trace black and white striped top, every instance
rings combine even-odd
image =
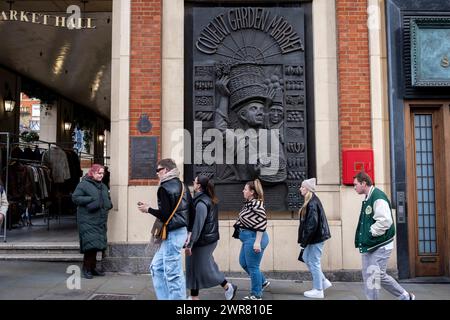
[[[237,227],[255,231],[259,231],[264,232],[267,226],[267,218],[266,213],[263,202],[259,200],[253,199],[254,200],[247,201],[244,205],[239,214],[238,220],[237,220],[236,225]]]

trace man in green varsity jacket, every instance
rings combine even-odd
[[[370,176],[364,172],[359,172],[354,178],[353,184],[356,192],[365,195],[365,199],[363,200],[355,236],[355,247],[358,248],[362,256],[362,272],[365,294],[368,300],[377,300],[379,296],[379,290],[382,287],[389,292],[401,300],[415,300],[414,294],[409,293],[396,282],[396,280],[386,273],[387,263],[392,252],[394,243],[395,229],[390,203],[385,193],[374,186]]]

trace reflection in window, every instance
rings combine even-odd
[[[75,129],[73,132],[73,136],[74,148],[80,152],[86,152],[86,150],[84,144],[84,130],[78,129],[80,128],[75,128]]]

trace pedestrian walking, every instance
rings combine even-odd
[[[238,218],[234,226],[236,230],[234,237],[238,237],[243,244],[240,251],[239,262],[242,267],[250,277],[251,281],[251,291],[249,295],[244,297],[244,300],[262,300],[262,291],[271,283],[265,279],[264,275],[260,270],[260,264],[262,260],[264,252],[269,242],[269,238],[266,231],[267,223],[267,218],[264,203],[264,194],[260,179],[247,182],[243,190],[243,194],[245,203],[239,214]]]
[[[77,219],[80,242],[80,252],[84,254],[83,263],[83,274],[86,279],[91,279],[95,276],[104,276],[104,272],[96,267],[96,260],[97,252],[106,250],[107,244],[107,226],[108,212],[112,207],[108,188],[102,182],[104,171],[104,167],[99,164],[93,164],[86,176],[80,181],[72,195],[72,200],[77,206]]]
[[[218,241],[220,237],[219,232],[218,209],[218,200],[215,194],[214,186],[210,179],[204,175],[199,175],[194,179],[193,184],[195,195],[193,199],[195,214],[191,235],[185,249],[186,257],[186,278],[187,288],[190,289],[190,299],[195,300],[199,300],[199,293],[200,289],[213,287],[220,284],[224,291],[226,300],[232,300],[236,294],[237,286],[227,281],[224,274],[220,272],[216,263],[214,260],[213,253],[217,246]]]
[[[167,238],[163,240],[153,258],[149,270],[152,277],[156,295],[159,300],[186,300],[186,284],[183,269],[181,252],[187,239],[187,227],[189,223],[189,219],[193,212],[192,200],[189,190],[179,178],[180,173],[173,159],[166,158],[158,161],[156,172],[160,180],[160,184],[157,193],[158,202],[156,208],[152,208],[148,203],[138,202],[138,209],[144,213],[149,213],[165,223],[169,221],[167,225]]]
[[[333,285],[323,274],[321,264],[321,260],[324,244],[327,239],[331,238],[330,230],[324,210],[320,200],[316,194],[316,179],[312,178],[303,181],[299,190],[304,199],[303,205],[299,211],[299,216],[300,222],[298,232],[298,241],[303,251],[302,257],[312,276],[313,280],[313,289],[304,292],[304,296],[310,298],[324,298],[324,291]]]
[[[355,191],[361,195],[366,195],[362,203],[360,214],[355,236],[355,247],[358,248],[362,256],[362,273],[364,284],[364,289],[367,299],[372,300],[378,300],[381,286],[400,300],[415,300],[415,295],[408,292],[394,280],[391,276],[386,273],[387,263],[392,252],[394,243],[393,242],[395,235],[395,227],[392,214],[391,206],[386,194],[379,189],[373,186],[372,180],[368,174],[364,172],[359,172],[354,178],[353,182]]]

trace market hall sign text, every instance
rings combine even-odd
[[[299,50],[304,51],[304,47],[302,41],[295,31],[291,24],[283,17],[277,14],[271,16],[270,11],[264,8],[238,8],[229,10],[227,14],[221,14],[215,17],[204,29],[201,33],[196,42],[197,49],[206,54],[215,54],[219,46],[226,37],[231,34],[231,31],[237,31],[245,29],[251,29],[263,31],[268,34],[276,41],[280,48],[282,54],[293,52]]]
[[[0,17],[0,21],[14,21],[30,23],[46,25],[50,26],[66,28],[71,29],[94,29],[97,27],[93,23],[94,18],[86,18],[76,17],[73,14],[67,17],[65,16],[59,16],[40,13],[14,10],[7,11],[1,11]]]

